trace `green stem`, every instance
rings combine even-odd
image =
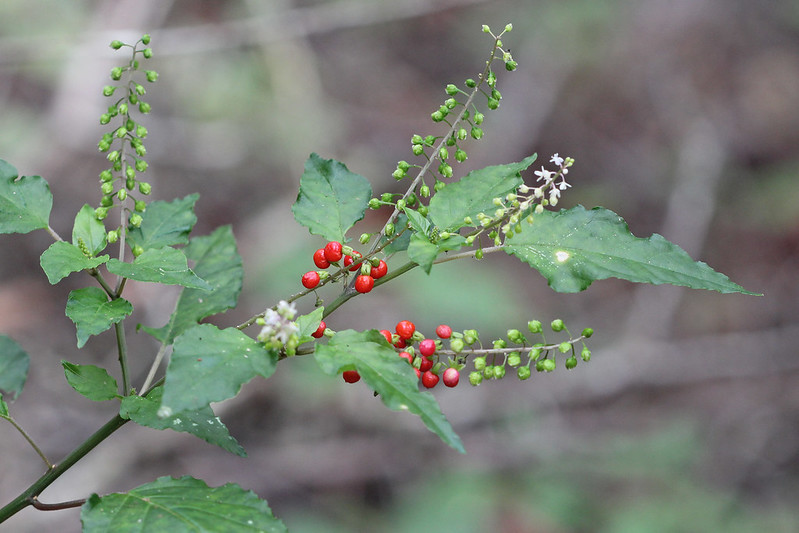
[[[351,289],[346,291],[339,296],[331,303],[325,306],[323,314],[323,318],[327,317],[331,313],[350,299],[360,294],[356,290]],[[419,265],[411,261],[394,270],[385,276],[375,281],[375,288],[397,277],[418,266]]]
[[[45,455],[42,450],[38,447],[32,439],[16,421],[12,417],[8,416],[0,416],[2,418],[6,420],[14,426],[17,430],[27,441],[30,445],[40,457],[46,465],[48,469],[52,469],[54,466]]]
[[[64,461],[50,469],[15,499],[0,510],[0,524],[12,516],[26,507],[33,505],[35,498],[64,473],[99,444],[128,421],[117,415],[103,426],[67,456]]]
[[[117,340],[117,344],[122,377],[121,394],[127,397],[130,393],[130,384],[128,372],[127,353],[126,341],[124,329],[122,322],[114,323]]]

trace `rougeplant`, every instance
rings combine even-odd
[[[41,266],[51,285],[74,273],[89,274],[92,285],[69,293],[65,313],[75,323],[77,347],[110,329],[116,338],[118,366],[115,370],[90,364],[75,355],[61,363],[69,385],[89,400],[115,402],[119,412],[59,462],[52,462],[10,412],[8,402],[16,400],[26,381],[30,357],[8,336],[0,336],[0,417],[18,431],[44,463],[44,474],[0,510],[0,523],[27,507],[50,510],[81,506],[83,531],[285,531],[285,525],[273,515],[266,501],[233,483],[211,488],[199,479],[162,477],[125,493],[78,495],[72,502],[44,503],[38,498],[46,488],[96,446],[130,421],[147,428],[187,432],[242,457],[246,453],[211,409],[211,404],[237,396],[243,384],[256,377],[269,378],[278,364],[293,357],[311,355],[323,372],[353,383],[363,381],[389,409],[411,411],[449,446],[463,453],[464,446],[429,391],[442,381],[449,389],[458,385],[462,372],[472,386],[513,375],[522,380],[590,360],[590,327],[573,334],[562,319],[511,324],[504,337],[482,341],[479,329],[417,324],[401,316],[395,326],[367,324],[374,329],[334,331],[330,316],[351,299],[374,290],[417,267],[428,273],[437,264],[457,260],[479,260],[499,251],[514,256],[540,273],[554,291],[570,293],[584,290],[596,280],[614,277],[642,283],[671,284],[720,292],[752,294],[657,234],[645,239],[633,236],[622,218],[603,207],[554,209],[571,184],[566,182],[575,160],[555,154],[540,169],[527,173],[537,158],[485,167],[462,176],[457,166],[467,158],[468,143],[483,138],[486,114],[500,106],[497,65],[510,72],[518,66],[501,40],[511,24],[498,34],[483,26],[492,43],[484,69],[475,77],[445,87],[446,98],[430,115],[438,133],[411,135],[412,162],[399,161],[391,175],[399,182],[409,182],[398,192],[373,193],[370,182],[341,163],[312,154],[306,162],[292,210],[296,221],[317,238],[311,260],[316,269],[297,275],[303,287],[288,287],[286,297],[236,327],[220,328],[201,320],[236,306],[244,272],[231,227],[222,227],[205,236],[190,235],[196,220],[193,209],[199,195],[147,202],[153,188],[141,177],[147,170],[145,142],[148,132],[139,120],[152,109],[145,99],[145,84],[157,81],[158,74],[141,66],[152,54],[148,34],[132,45],[113,40],[111,48],[131,52],[126,64],[111,70],[112,84],[101,89],[110,104],[99,120],[105,130],[97,146],[110,165],[99,174],[100,201],[77,211],[70,240],[63,239],[49,224],[53,199],[48,184],[40,176],[19,176],[15,168],[0,159],[0,234],[46,230],[55,241],[41,254]],[[163,326],[139,325],[161,345],[155,354],[135,354],[152,362],[145,381],[133,384],[129,374],[126,320],[134,306],[122,296],[128,283],[157,283],[183,287],[170,318]],[[349,232],[368,210],[385,210],[385,223],[353,238]],[[301,315],[295,303],[312,293],[314,297],[303,300],[309,310]],[[168,351],[172,352],[165,369],[161,366]]]

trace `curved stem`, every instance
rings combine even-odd
[[[16,421],[12,417],[0,415],[0,417],[6,420],[14,426],[17,430],[27,441],[43,461],[46,465],[49,470],[55,467],[49,460],[43,452],[35,443],[32,439]]]

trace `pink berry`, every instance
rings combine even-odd
[[[450,338],[452,334],[452,329],[449,325],[441,324],[436,329],[436,333],[439,338],[446,339]]]
[[[419,350],[422,355],[428,357],[432,355],[436,352],[436,342],[432,339],[425,339],[420,342],[419,346]]]
[[[458,369],[450,367],[445,370],[442,377],[444,385],[451,388],[457,386],[459,381],[459,374]]]
[[[402,358],[406,360],[409,364],[412,364],[413,358],[413,357],[409,352],[403,351],[398,354],[400,358]]]

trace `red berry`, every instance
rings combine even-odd
[[[436,342],[432,339],[423,339],[419,344],[419,350],[422,355],[428,357],[434,354],[436,350]]]
[[[393,343],[394,346],[401,349],[406,347],[408,345],[407,344],[406,340],[399,337],[398,337],[397,341]]]
[[[402,320],[397,324],[396,329],[397,334],[403,339],[406,340],[410,339],[415,331],[415,325],[411,322],[407,320]]]
[[[325,269],[330,266],[330,262],[325,258],[325,252],[324,248],[320,248],[313,254],[313,258],[314,264],[318,267],[316,268]]]
[[[326,330],[326,325],[324,321],[321,321],[319,326],[315,332],[311,334],[312,337],[317,338],[321,338],[324,334],[325,328]]]
[[[389,344],[393,343],[392,342],[392,336],[390,332],[388,330],[384,329],[378,331],[385,337]]]
[[[421,378],[422,374],[420,370],[414,367],[415,372],[417,376],[417,380],[419,378]]]
[[[426,372],[433,368],[434,362],[430,359],[428,358],[423,356],[421,359],[420,365],[420,369],[422,372]]]
[[[361,275],[356,278],[355,285],[355,289],[360,293],[367,293],[371,291],[374,286],[374,280],[371,276],[365,275]]]
[[[439,376],[431,371],[427,371],[422,374],[422,383],[425,387],[429,389],[435,387],[439,380]]]
[[[320,277],[317,271],[309,271],[303,275],[301,281],[303,286],[309,289],[313,289],[318,285],[320,281]]]
[[[381,259],[377,267],[372,267],[370,273],[373,278],[378,279],[386,275],[388,270],[387,264]]]
[[[360,376],[358,372],[354,370],[343,371],[342,376],[345,382],[350,383],[354,383],[360,380]]]
[[[361,267],[361,262],[353,264],[355,257],[359,258],[362,257],[362,254],[358,252],[353,250],[352,255],[348,255],[344,256],[344,267],[350,266],[349,271],[354,272]]]
[[[452,333],[452,329],[449,325],[441,324],[436,329],[436,333],[439,337],[443,339],[447,339],[451,337]]]
[[[450,387],[454,387],[458,385],[459,379],[459,373],[457,369],[450,367],[445,370],[443,374],[443,382],[445,386]]]
[[[398,354],[400,358],[406,359],[409,364],[412,364],[413,358],[413,357],[409,352],[403,351]]]
[[[342,246],[340,242],[334,241],[330,241],[325,245],[324,249],[324,253],[325,257],[328,262],[333,263],[337,262],[342,259]]]

